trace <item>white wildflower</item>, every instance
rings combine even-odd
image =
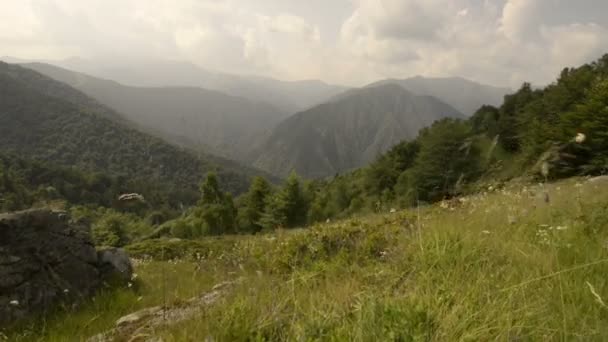
[[[130,282],[129,281],[127,285],[128,287],[129,288],[130,288],[134,285]]]
[[[19,306],[20,304],[18,300],[11,300],[9,303],[10,305],[15,306]]]
[[[390,211],[390,213],[395,213],[398,211],[394,208],[391,208]]]
[[[586,139],[586,135],[582,133],[577,133],[576,137],[575,138],[575,142],[579,144],[583,143]]]
[[[491,234],[491,232],[487,230],[483,230],[482,233],[487,235]]]
[[[68,294],[69,292],[69,288],[68,290],[67,288],[63,290],[63,293]]]
[[[138,278],[138,274],[137,273],[133,273],[131,277],[131,280],[136,280]]]
[[[569,228],[566,226],[558,226],[554,229],[562,231],[562,230],[566,230]]]

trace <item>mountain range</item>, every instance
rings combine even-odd
[[[319,80],[283,81],[265,77],[238,75],[209,71],[189,62],[165,60],[140,60],[134,61],[124,60],[119,63],[91,60],[80,58],[71,58],[63,60],[50,61],[40,60],[26,60],[8,57],[1,58],[7,62],[22,64],[32,62],[40,62],[87,74],[99,78],[112,80],[125,85],[136,87],[195,87],[218,91],[228,95],[237,96],[256,102],[264,102],[275,107],[279,111],[290,114],[310,107],[323,102],[349,88],[347,87],[328,84]]]
[[[400,141],[415,138],[420,129],[429,125],[435,121],[447,117],[464,118],[463,114],[449,105],[433,97],[416,95],[395,84],[389,83],[350,91],[337,99],[291,116],[278,125],[260,147],[253,165],[258,168],[283,176],[294,169],[300,174],[311,178],[324,177],[365,165]]]
[[[0,62],[0,147],[2,151],[33,159],[94,172],[102,172],[117,176],[138,179],[142,182],[159,184],[172,191],[180,191],[196,194],[199,182],[208,171],[216,171],[228,190],[237,193],[245,191],[252,175],[269,175],[216,156],[201,152],[197,153],[170,144],[156,137],[138,131],[132,123],[120,114],[73,88],[30,69]]]
[[[287,116],[272,105],[197,87],[140,87],[126,86],[114,81],[106,80],[43,63],[29,63],[22,65],[73,87],[122,114],[129,120],[147,132],[157,135],[170,142],[198,150],[212,153],[236,160],[243,160],[251,151],[252,142]]]
[[[170,143],[207,154],[217,155],[240,162],[279,176],[284,176],[292,169],[307,177],[323,177],[364,165],[398,142],[414,138],[419,130],[444,117],[468,117],[484,104],[499,105],[509,89],[483,85],[461,78],[430,78],[386,79],[358,88],[331,86],[319,81],[288,82],[250,76],[238,76],[209,72],[192,64],[177,62],[144,62],[132,67],[111,68],[80,59],[72,59],[56,63],[114,78],[106,79],[45,63],[27,63],[21,64],[78,90],[89,102],[87,107],[94,107],[124,124],[162,138]],[[79,97],[79,104],[86,100]]]

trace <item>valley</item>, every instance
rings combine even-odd
[[[319,81],[281,81],[264,77],[230,75],[170,61],[132,66],[112,71],[102,65],[73,59],[58,63],[0,63],[0,341],[250,341],[315,340],[352,341],[557,340],[606,340],[608,214],[608,54],[585,64],[566,67],[544,88],[525,82],[516,90],[485,85],[457,77],[386,78],[357,87],[338,86]]]

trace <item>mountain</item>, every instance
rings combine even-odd
[[[458,110],[467,116],[471,116],[483,105],[489,105],[498,106],[502,104],[504,96],[512,92],[510,88],[503,88],[481,84],[460,77],[444,78],[428,78],[418,76],[405,79],[389,79],[376,82],[369,86],[375,86],[385,84],[397,84],[409,91],[415,94],[433,96],[450,105]]]
[[[255,170],[243,167],[225,159],[202,153],[197,156],[188,150],[176,147],[159,139],[135,130],[117,113],[92,100],[77,90],[34,71],[15,65],[0,62],[0,150],[35,160],[49,161],[59,166],[68,166],[90,171],[102,171],[111,175],[142,180],[141,184],[156,183],[172,191],[198,195],[198,184],[206,172],[216,170],[224,186],[232,192],[240,192],[246,189],[250,176],[264,174]]]
[[[348,88],[342,86],[330,85],[318,80],[292,81],[283,81],[264,77],[237,75],[210,71],[188,62],[165,60],[123,60],[119,62],[109,61],[96,61],[79,58],[71,58],[66,60],[56,61],[38,61],[91,75],[100,78],[112,80],[127,85],[137,87],[198,87],[221,92],[229,95],[241,97],[257,102],[263,101],[276,107],[286,114],[291,114],[324,102]],[[7,59],[17,60],[8,56]]]
[[[135,87],[122,85],[116,82],[97,78],[80,73],[42,63],[31,63],[22,65],[57,80],[66,83],[120,113],[143,129],[174,143],[197,149],[202,149],[231,159],[242,160],[251,152],[252,142],[287,116],[275,107],[262,102],[252,101],[244,98],[226,95],[218,92],[192,87]]]
[[[313,178],[328,176],[367,164],[398,142],[416,137],[419,130],[437,120],[447,117],[464,117],[459,111],[433,97],[414,95],[396,84],[386,84],[349,91],[335,100],[296,114],[281,122],[266,139],[259,150],[259,156],[252,164],[258,168],[284,176],[294,168],[299,174]]]

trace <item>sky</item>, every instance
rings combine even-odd
[[[581,65],[608,53],[608,1],[604,0],[0,0],[0,55],[27,59],[56,60],[77,57],[111,64],[129,60],[172,60],[187,61],[209,70],[240,74],[261,75],[285,80],[320,79],[330,83],[358,86],[384,78],[404,78],[419,75],[432,77],[458,76],[493,85],[517,87],[525,80],[539,86],[551,82],[564,67]]]

